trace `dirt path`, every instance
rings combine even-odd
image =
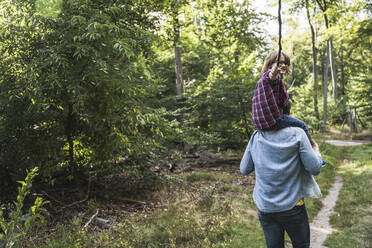
[[[328,195],[322,200],[323,208],[319,212],[310,225],[311,231],[311,248],[322,248],[326,247],[322,245],[326,238],[328,234],[330,234],[334,229],[330,225],[329,221],[329,217],[333,214],[339,192],[343,185],[343,180],[341,176],[336,176],[335,181],[329,191]]]
[[[337,146],[353,146],[365,144],[370,143],[370,141],[366,140],[326,140],[326,144],[327,143]]]

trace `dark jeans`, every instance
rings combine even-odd
[[[289,210],[281,212],[271,213],[267,213],[258,211],[258,216],[265,236],[266,242],[268,248],[284,248],[284,231],[286,231],[290,238],[292,242],[293,248],[310,248],[310,230],[308,217],[305,205],[300,206],[296,206]]]
[[[272,130],[277,130],[282,129],[288,127],[298,127],[302,128],[305,132],[309,140],[310,140],[310,136],[307,128],[304,122],[293,117],[285,114],[282,114],[279,119],[274,126],[264,129],[265,131]]]

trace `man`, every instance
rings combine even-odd
[[[305,205],[303,201],[304,197],[321,198],[321,193],[319,187],[312,176],[319,174],[322,166],[322,160],[318,146],[314,141],[313,149],[303,129],[296,127],[288,127],[275,131],[255,131],[252,136],[248,144],[240,165],[240,172],[245,175],[255,171],[256,179],[253,195],[254,201],[258,208],[258,214],[265,236],[267,247],[278,248],[284,247],[284,230],[288,233],[294,248],[310,247],[310,231],[308,217]]]

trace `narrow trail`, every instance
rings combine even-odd
[[[329,191],[327,196],[322,200],[323,208],[319,212],[310,225],[311,233],[311,248],[326,248],[322,245],[326,238],[328,234],[335,230],[330,226],[329,219],[332,214],[333,214],[335,205],[338,198],[339,192],[343,185],[343,178],[340,176],[336,176],[335,181],[331,187]]]
[[[311,248],[324,248],[323,243],[329,234],[335,230],[331,226],[329,222],[330,216],[334,213],[334,209],[336,202],[338,198],[339,192],[343,185],[343,179],[341,175],[336,175],[335,180],[329,191],[328,195],[324,198],[322,200],[323,207],[319,212],[310,225],[311,231]],[[361,145],[369,142],[370,141],[357,140],[351,141],[353,140],[326,140],[327,143],[337,146],[352,146]]]
[[[371,142],[367,140],[326,140],[326,144],[327,143],[337,146],[355,146],[365,144],[367,144]]]

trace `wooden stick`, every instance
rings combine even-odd
[[[95,213],[84,226],[82,229],[83,229],[83,230],[87,228],[90,223],[95,219],[99,212],[99,209],[97,209]]]
[[[278,5],[278,14],[279,30],[279,42],[278,40],[279,50],[277,60],[277,66],[279,66],[279,63],[281,55],[282,48],[281,43],[282,34],[281,30],[282,26],[281,13],[281,0],[279,0]]]
[[[296,79],[294,79],[291,84],[287,89],[288,91],[294,84]]]

